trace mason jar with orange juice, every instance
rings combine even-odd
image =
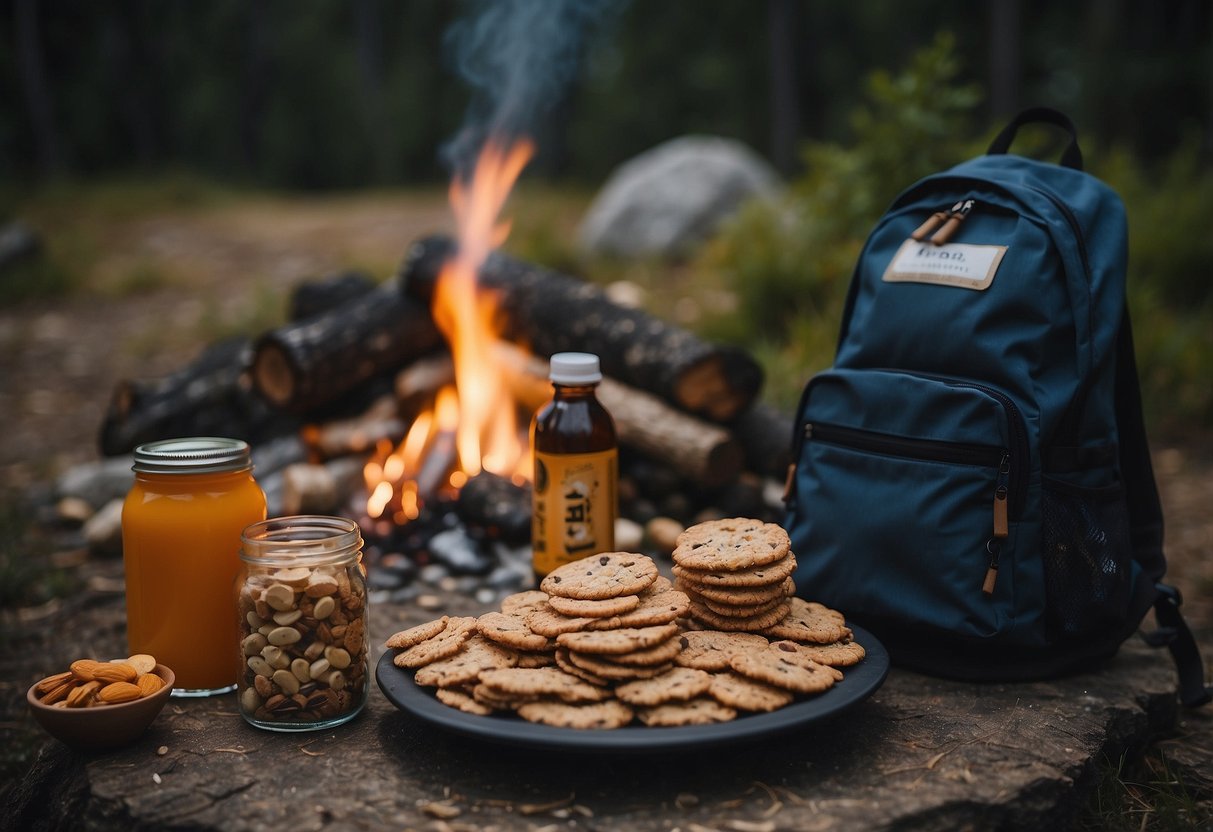
[[[128,638],[131,653],[151,653],[176,673],[175,696],[204,696],[233,691],[240,668],[235,656],[238,632],[231,601],[232,586],[240,565],[241,532],[247,525],[266,519],[266,497],[253,478],[249,445],[240,440],[212,436],[163,440],[139,446],[134,453],[135,482],[123,506],[122,531],[126,587]]]

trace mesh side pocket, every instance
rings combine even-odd
[[[1044,565],[1046,582],[1048,631],[1053,640],[1068,641],[1103,634],[1110,627],[1120,627],[1128,613],[1132,584],[1132,553],[1126,503],[1122,492],[1084,491],[1051,487],[1046,481],[1042,502]]]

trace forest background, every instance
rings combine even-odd
[[[514,211],[519,229],[507,246],[521,256],[600,281],[629,278],[660,292],[666,285],[724,290],[737,302],[695,319],[697,330],[753,348],[769,370],[768,398],[789,406],[807,375],[829,363],[845,284],[864,235],[893,196],[917,177],[979,153],[1002,122],[1022,105],[1047,104],[1068,111],[1079,127],[1090,168],[1124,196],[1130,217],[1130,287],[1151,422],[1156,429],[1181,432],[1213,425],[1213,35],[1211,0],[1045,2],[1041,0],[876,0],[847,4],[793,0],[664,2],[585,0],[597,19],[565,87],[553,95],[534,131],[539,154],[528,170]],[[408,192],[434,196],[449,176],[442,151],[465,117],[470,91],[453,67],[448,32],[455,20],[486,3],[362,0],[83,3],[64,0],[16,0],[0,12],[0,216],[32,225],[44,241],[44,256],[0,273],[0,304],[89,290],[98,219],[261,193],[292,195]],[[690,133],[730,136],[759,151],[784,175],[788,186],[779,204],[754,204],[702,249],[676,263],[625,264],[589,257],[576,249],[571,223],[616,165],[666,139]],[[120,292],[152,291],[173,280],[161,265],[129,273]],[[1044,159],[1056,152],[1044,134],[1026,143]],[[272,323],[269,311],[243,321],[247,329]]]

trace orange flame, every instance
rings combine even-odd
[[[456,388],[444,388],[437,396],[433,410],[420,414],[397,449],[385,448],[365,466],[364,477],[370,494],[366,513],[375,520],[389,516],[399,524],[418,517],[421,504],[436,491],[459,488],[482,470],[522,482],[530,478],[532,454],[516,415],[518,407],[505,381],[492,347],[499,333],[495,324],[497,297],[477,287],[477,274],[491,251],[503,243],[509,234],[509,223],[498,216],[515,182],[533,154],[533,143],[522,138],[502,146],[491,139],[482,151],[469,179],[454,178],[450,188],[450,200],[457,224],[459,250],[438,274],[431,311],[452,352]]]
[[[507,238],[510,225],[497,219],[513,185],[533,153],[533,145],[525,138],[503,147],[490,140],[481,153],[469,182],[456,178],[451,184],[450,197],[458,228],[458,252],[439,275],[433,300],[433,316],[451,348],[459,397],[459,421],[455,436],[460,468],[470,478],[482,469],[505,476],[529,470],[515,417],[515,403],[505,387],[490,348],[497,334],[495,326],[496,298],[477,289],[477,273],[490,252]]]

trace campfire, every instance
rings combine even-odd
[[[776,519],[790,440],[791,418],[758,401],[762,372],[752,357],[740,349],[711,343],[648,312],[615,302],[603,288],[500,253],[510,227],[500,217],[511,188],[532,154],[526,139],[488,143],[468,176],[454,179],[449,191],[458,237],[426,236],[409,247],[397,276],[382,283],[348,273],[301,284],[292,298],[292,321],[253,340],[216,344],[190,366],[157,382],[121,382],[101,428],[103,453],[126,454],[138,444],[172,435],[239,435],[254,444],[258,478],[271,496],[271,513],[343,513],[362,523],[372,566],[380,553],[423,565],[431,559],[460,562],[453,572],[485,572],[501,559],[500,550],[444,557],[435,553],[458,527],[464,549],[503,544],[528,560],[531,460],[528,433],[531,416],[550,396],[546,357],[567,350],[599,354],[605,377],[597,393],[615,420],[620,449],[620,544],[660,554],[683,526],[712,517],[738,515]]]
[[[493,350],[498,328],[494,293],[477,290],[477,275],[490,251],[503,243],[510,227],[498,219],[509,192],[534,150],[523,138],[506,146],[490,140],[482,152],[468,182],[456,176],[451,185],[450,199],[458,227],[457,251],[440,269],[432,295],[431,313],[449,348],[454,382],[440,387],[432,403],[416,413],[406,435],[396,447],[385,453],[383,442],[364,470],[368,493],[366,513],[373,520],[389,515],[397,525],[417,519],[425,502],[452,490],[456,492],[482,471],[504,477],[521,486],[529,480],[532,462],[527,433],[532,409],[517,400],[504,378],[500,350]]]

